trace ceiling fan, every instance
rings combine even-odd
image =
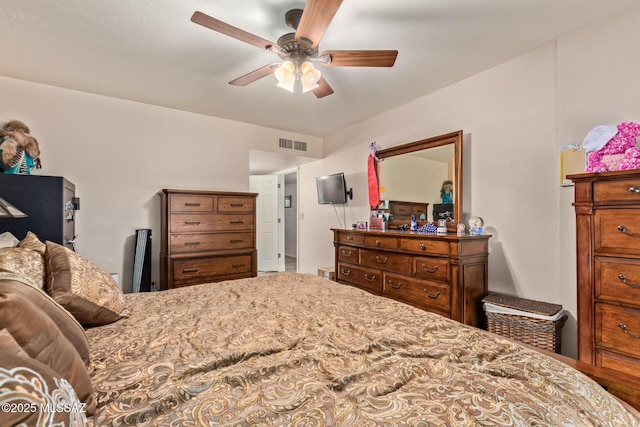
[[[393,67],[398,53],[398,50],[331,50],[319,52],[318,46],[327,28],[341,4],[343,0],[307,0],[305,9],[291,9],[285,15],[285,23],[295,31],[279,37],[277,44],[245,31],[198,11],[193,14],[191,21],[217,32],[277,54],[283,62],[266,65],[229,82],[230,85],[244,86],[275,73],[279,86],[291,91],[312,91],[318,99],[335,92],[313,64],[317,63],[328,66]]]

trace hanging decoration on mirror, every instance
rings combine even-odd
[[[376,209],[380,202],[379,181],[378,166],[378,162],[383,161],[377,155],[378,148],[375,141],[370,144],[370,153],[368,159],[368,182],[369,204],[372,209]]]

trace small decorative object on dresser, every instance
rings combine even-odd
[[[625,375],[640,378],[640,170],[568,175],[575,185],[575,197],[577,253],[578,358],[581,362],[618,371]],[[640,408],[640,397],[633,398],[619,391],[617,394],[635,406]]]
[[[159,193],[162,200],[161,225],[161,267],[160,286],[163,290],[202,283],[257,276],[256,223],[256,193],[172,190],[164,189]]]
[[[336,280],[365,290],[371,293],[402,301],[428,311],[437,313],[460,322],[479,327],[484,326],[484,315],[481,302],[487,293],[488,283],[488,235],[476,236],[457,236],[452,234],[444,236],[429,235],[403,231],[366,231],[333,229],[334,236]]]

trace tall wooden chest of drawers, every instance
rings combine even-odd
[[[378,295],[386,296],[473,326],[482,327],[485,322],[482,301],[488,291],[488,235],[472,236],[458,236],[454,234],[440,236],[398,231],[366,231],[334,229],[335,262],[336,280],[341,283],[352,285]]]
[[[161,265],[160,288],[164,290],[202,283],[257,276],[256,223],[256,193],[172,190],[165,189],[160,192],[162,206],[161,219]]]
[[[571,175],[567,177],[575,183],[575,196],[577,256],[578,355],[579,360],[594,365],[608,368],[640,378],[640,170]]]

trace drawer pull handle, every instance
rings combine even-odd
[[[381,241],[380,240],[376,240],[375,242],[376,246],[380,246],[381,245]]]
[[[419,247],[421,250],[425,250],[426,248],[425,244],[423,243],[422,242],[419,246]]]
[[[438,266],[436,265],[431,269],[430,270],[426,264],[422,264],[421,266],[424,271],[428,273],[434,273],[438,270]]]
[[[201,244],[201,242],[185,242],[185,246],[197,246]]]
[[[242,239],[234,239],[229,242],[231,243],[242,243],[245,241]]]
[[[629,188],[629,191],[632,193],[639,194],[640,192],[640,188],[638,187],[633,186]]]
[[[368,282],[372,282],[375,281],[376,277],[375,275],[371,276],[369,276],[369,275],[365,273],[364,277]]]
[[[429,289],[424,288],[423,290],[426,295],[430,298],[435,299],[439,297],[440,293],[440,291],[436,291],[436,293],[434,294],[430,294],[428,290]]]
[[[201,203],[186,202],[185,205],[185,207],[197,207],[201,206]]]
[[[348,258],[352,256],[353,252],[354,251],[349,251],[343,250],[342,253],[343,256]]]
[[[376,255],[376,262],[380,263],[381,264],[386,264],[388,261],[388,257],[385,257],[383,261],[379,256],[380,255]]]
[[[349,276],[351,274],[351,270],[346,270],[343,268],[342,267],[341,272],[344,276]]]
[[[233,220],[229,222],[232,224],[242,224],[245,222],[242,220]]]
[[[353,237],[351,236],[347,236],[347,240],[353,240]]]
[[[397,285],[394,285],[394,282],[391,280],[388,281],[390,286],[395,289],[400,289],[401,285],[402,287],[402,282],[398,282]]]
[[[640,234],[636,233],[630,232],[628,228],[622,225],[620,225],[616,228],[621,232],[624,233],[629,236],[634,237],[640,237]]]
[[[188,273],[197,272],[198,270],[198,268],[187,268],[182,270],[183,273]]]
[[[625,275],[621,274],[619,274],[618,277],[618,279],[624,283],[624,284],[636,289],[640,289],[640,285],[637,285],[631,284],[627,282],[627,278]]]
[[[202,223],[199,221],[185,221],[184,224],[187,225],[199,225]]]
[[[245,266],[245,264],[243,263],[239,263],[241,264],[232,264],[232,267],[235,268],[240,268]]]
[[[244,204],[230,204],[231,207],[240,208],[244,207]]]
[[[627,325],[623,323],[622,322],[619,326],[625,334],[633,338],[640,339],[640,335],[638,335],[631,333],[627,330]]]

